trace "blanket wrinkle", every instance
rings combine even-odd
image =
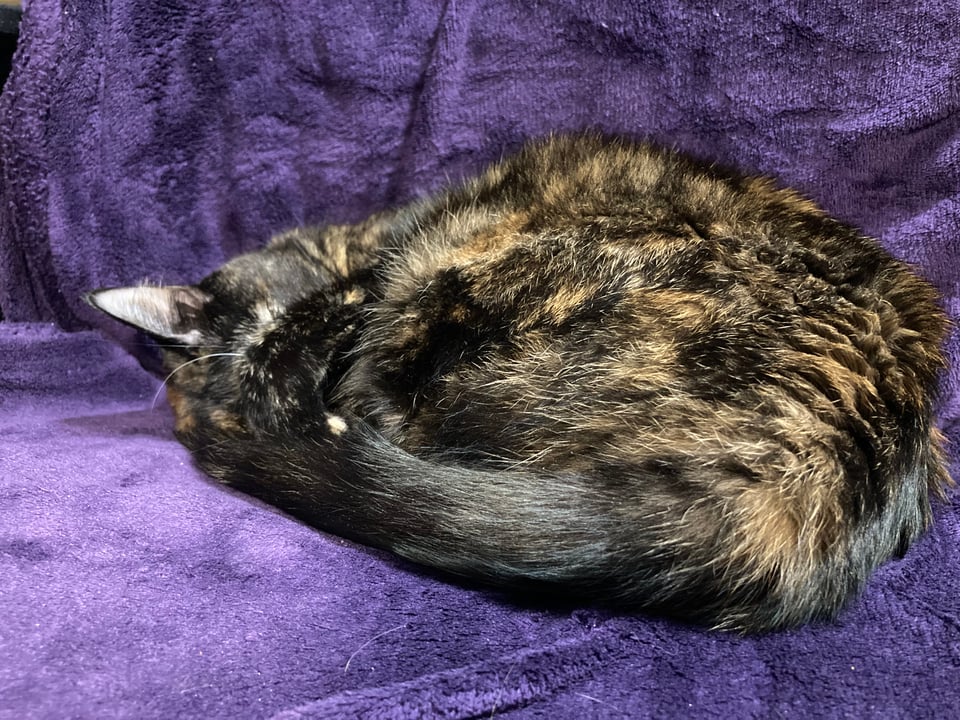
[[[936,284],[952,319],[960,314],[960,5],[926,0],[911,4],[719,0],[708,7],[674,0],[627,4],[598,0],[521,3],[510,0],[384,3],[289,0],[181,2],[29,0],[13,69],[0,99],[0,440],[0,718],[449,717],[548,718],[665,717],[951,717],[960,703],[960,491],[935,507],[933,528],[905,556],[882,567],[838,620],[759,637],[722,635],[651,617],[516,606],[492,592],[448,582],[378,552],[311,529],[202,475],[173,436],[170,410],[154,403],[156,347],[84,306],[81,294],[98,287],[137,282],[193,282],[232,256],[295,224],[351,221],[430,192],[542,134],[587,128],[657,141],[715,162],[774,175],[870,234]],[[945,344],[949,361],[938,406],[956,477],[960,471],[960,332],[958,325]]]
[[[297,718],[337,718],[357,716],[401,720],[429,717],[470,718],[482,716],[497,716],[576,685],[599,667],[622,659],[622,632],[612,625],[580,638],[565,638],[551,645],[494,658],[388,686],[367,689],[364,695],[351,691],[312,702],[275,714],[271,720],[293,720]],[[471,684],[463,690],[456,689],[463,674],[471,677]],[[371,707],[370,697],[377,697],[380,702]],[[452,684],[449,692],[436,692]],[[554,672],[556,666],[563,667],[562,672]]]

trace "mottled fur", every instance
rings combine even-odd
[[[261,252],[238,257],[193,287],[110,290],[92,294],[91,303],[180,346],[165,350],[177,435],[211,475],[313,523],[451,573],[520,588],[563,588],[570,596],[666,612],[724,628],[761,632],[835,614],[880,562],[905,551],[930,520],[929,497],[948,482],[931,410],[946,323],[931,287],[869,240],[789,190],[694,163],[672,152],[596,137],[565,137],[534,144],[458,188],[354,226],[297,229],[276,238]]]

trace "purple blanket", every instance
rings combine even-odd
[[[856,3],[731,0],[709,3],[655,0],[626,11],[613,1],[376,3],[347,1],[35,0],[27,4],[14,72],[0,100],[0,432],[0,718],[261,718],[952,717],[960,705],[960,499],[938,506],[936,526],[901,560],[885,565],[839,621],[756,638],[717,634],[649,617],[516,606],[487,591],[449,584],[396,559],[324,534],[204,478],[175,440],[158,382],[140,366],[152,357],[140,339],[86,309],[78,298],[86,289],[140,280],[193,281],[238,251],[258,247],[274,232],[302,222],[350,220],[420,195],[543,132],[591,127],[660,141],[712,159],[776,175],[881,240],[937,284],[953,317],[960,311],[960,9],[941,1]],[[941,407],[942,427],[960,443],[960,338],[952,336]]]

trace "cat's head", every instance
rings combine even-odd
[[[274,427],[279,420],[290,417],[292,400],[311,389],[302,387],[305,381],[313,383],[324,374],[314,357],[300,357],[300,350],[309,346],[296,332],[309,333],[313,329],[295,326],[292,338],[288,315],[309,302],[320,302],[334,282],[327,271],[298,252],[275,245],[265,250],[237,257],[195,285],[156,286],[148,285],[102,289],[89,293],[84,299],[95,308],[154,337],[161,349],[166,373],[167,396],[175,412],[177,435],[189,446],[210,441],[209,432]]]

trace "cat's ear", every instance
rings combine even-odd
[[[119,320],[160,338],[177,341],[189,345],[200,345],[213,341],[205,308],[212,297],[193,286],[140,286],[96,290],[83,297],[90,305]]]

